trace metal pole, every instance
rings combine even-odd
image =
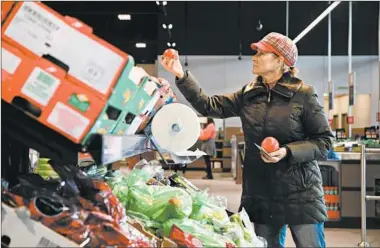
[[[380,201],[380,196],[371,196],[367,195],[366,198],[367,202],[369,200],[371,200],[378,201],[376,200]]]
[[[289,1],[286,1],[286,36],[289,37]]]
[[[332,122],[333,116],[333,105],[334,97],[333,93],[332,74],[331,70],[332,65],[331,63],[332,57],[332,53],[331,48],[332,50],[331,37],[331,11],[328,16],[328,79],[329,99],[329,104],[328,117],[331,122]],[[329,4],[331,3],[329,0]]]
[[[369,243],[367,241],[367,235],[366,230],[367,232],[366,221],[366,171],[366,158],[365,153],[366,153],[365,149],[365,145],[360,145],[360,153],[361,173],[361,199],[360,197],[361,203],[361,243],[357,246],[362,247],[370,247]]]
[[[378,97],[379,97],[378,102],[378,111],[377,115],[380,115],[380,4],[379,5],[379,9],[378,26],[378,49],[379,57],[378,61],[379,59],[378,65],[379,63],[379,81],[378,86],[379,90]],[[378,125],[380,129],[380,116],[378,118]]]
[[[352,1],[350,1],[349,4],[349,21],[348,40],[348,67],[349,83],[349,87],[350,85],[352,69]],[[351,138],[352,136],[352,124],[348,124],[348,138]],[[351,104],[349,104],[348,111],[348,117],[351,117],[352,115],[352,108]]]

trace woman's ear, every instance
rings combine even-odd
[[[284,58],[282,56],[278,56],[277,59],[277,63],[280,65],[284,64]]]
[[[277,61],[278,68],[284,68],[285,64],[284,58],[280,56],[278,57],[276,63]]]

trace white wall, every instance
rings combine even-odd
[[[352,107],[352,112],[355,117],[354,121],[353,128],[362,128],[366,127],[371,126],[371,118],[370,114],[371,100],[371,94],[358,94],[356,97],[356,105]],[[348,95],[345,95],[334,98],[334,107],[333,112],[332,110],[333,115],[338,115],[338,128],[343,128],[341,124],[342,122],[342,114],[347,114],[348,110],[349,102]],[[328,110],[328,97],[324,101],[324,107],[326,114]]]
[[[188,69],[195,75],[203,89],[210,95],[234,92],[253,79],[251,56],[245,56],[239,61],[236,56],[188,56]],[[376,112],[378,111],[379,87],[379,77],[378,56],[353,56],[353,60],[352,69],[356,72],[357,94],[371,94],[371,99],[370,114],[371,124],[375,124],[376,120]],[[321,103],[323,103],[323,93],[328,93],[327,74],[327,56],[300,56],[297,66],[299,70],[298,76],[303,79],[306,83],[314,86],[318,92]],[[335,84],[335,88],[348,85],[348,60],[347,56],[334,56],[332,59],[332,79]],[[188,103],[178,91],[174,83],[174,77],[169,74],[158,64],[158,76],[165,78],[171,83],[180,101],[188,105]],[[226,120],[226,126],[240,126],[240,120],[236,118],[231,118]],[[341,94],[348,93],[348,90],[335,90],[335,94]],[[184,57],[181,57],[182,64],[184,64]]]

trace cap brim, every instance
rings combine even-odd
[[[273,52],[273,49],[270,48],[264,44],[260,42],[255,42],[257,43],[252,43],[251,45],[251,49],[256,51],[259,50],[263,51],[264,52]]]

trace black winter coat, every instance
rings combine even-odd
[[[305,84],[299,79],[291,76],[286,72],[272,90],[258,77],[256,81],[245,86],[240,90],[232,94],[208,97],[199,86],[197,81],[191,73],[187,71],[183,79],[176,79],[177,87],[185,97],[198,112],[204,116],[219,118],[240,117],[242,124],[246,146],[243,175],[243,191],[240,206],[245,208],[253,223],[274,225],[281,224],[297,225],[302,224],[312,224],[327,221],[327,214],[324,199],[321,174],[317,161],[326,157],[329,150],[332,146],[333,135],[324,112],[313,87]],[[269,136],[275,137],[281,145],[287,148],[289,156],[274,164],[267,164],[261,159],[260,153],[253,143],[261,144],[262,140]]]

